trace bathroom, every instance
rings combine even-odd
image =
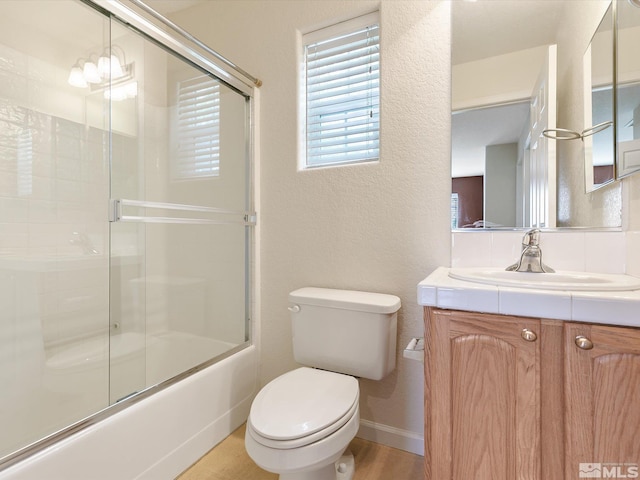
[[[402,358],[401,350],[412,338],[423,334],[423,312],[416,298],[416,285],[440,265],[511,264],[520,245],[521,232],[455,232],[453,244],[450,226],[451,2],[415,0],[348,1],[267,1],[205,0],[174,11],[177,2],[149,1],[173,21],[263,82],[255,91],[254,159],[255,203],[258,219],[255,228],[252,346],[234,355],[239,360],[232,365],[222,362],[195,374],[209,386],[198,385],[190,376],[181,392],[169,388],[153,395],[170,402],[172,415],[158,399],[146,398],[57,446],[57,454],[41,455],[15,465],[31,472],[56,472],[62,477],[73,465],[73,472],[118,470],[105,478],[161,478],[174,476],[245,421],[252,396],[270,380],[295,367],[291,344],[291,327],[287,309],[289,292],[306,285],[389,293],[400,297],[396,370],[381,381],[360,381],[361,437],[418,454],[423,454],[423,364]],[[381,77],[383,117],[380,162],[333,169],[298,171],[298,65],[301,31],[309,31],[374,11],[379,9],[384,41]],[[610,268],[639,276],[640,187],[635,175],[616,183],[622,190],[622,231],[565,231],[543,235],[546,262],[561,269],[602,271]],[[565,155],[579,156],[575,145],[563,146]],[[591,211],[591,200],[585,200],[587,206],[575,207],[579,214]],[[169,436],[180,437],[180,448],[164,441]],[[127,459],[114,466],[113,458]],[[12,478],[8,469],[0,478]]]

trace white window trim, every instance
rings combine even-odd
[[[377,162],[379,158],[318,165],[307,165],[307,107],[306,84],[306,60],[305,53],[306,45],[350,33],[374,24],[378,25],[379,31],[381,30],[380,13],[376,11],[371,13],[347,20],[333,25],[309,32],[300,32],[298,37],[299,45],[300,71],[299,80],[299,95],[298,116],[299,120],[298,151],[298,171],[340,167],[341,166]]]

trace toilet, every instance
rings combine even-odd
[[[290,292],[289,297],[292,324],[294,359],[304,366],[284,374],[268,383],[257,395],[252,404],[246,427],[245,446],[249,455],[257,465],[265,470],[279,474],[280,480],[349,480],[353,477],[354,467],[353,456],[345,451],[359,429],[359,386],[356,376],[379,381],[395,368],[397,322],[400,299],[392,295],[365,292],[308,287]]]

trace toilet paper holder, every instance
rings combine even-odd
[[[411,339],[407,346],[404,350],[403,355],[406,358],[419,361],[424,363],[424,338],[420,337],[416,337]]]

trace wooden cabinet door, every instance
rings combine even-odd
[[[638,478],[638,466],[640,462],[640,329],[584,324],[567,322],[564,327],[565,373],[565,479],[584,478],[589,470],[600,470],[600,476],[594,478]]]
[[[540,409],[539,366],[540,342],[532,337],[539,335],[540,320],[534,319],[431,309],[425,309],[425,475],[428,480],[538,480],[540,476]]]

